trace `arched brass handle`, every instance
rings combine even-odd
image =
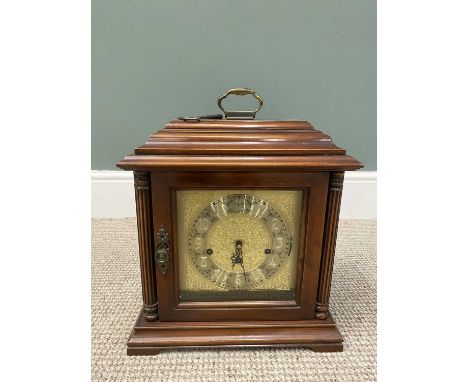
[[[247,88],[234,88],[229,90],[223,95],[218,98],[218,105],[220,109],[224,112],[226,118],[237,119],[251,119],[255,118],[257,112],[262,108],[263,104],[263,100],[254,90]],[[259,103],[258,109],[251,111],[237,111],[225,110],[223,106],[222,107],[222,102],[227,96],[232,94],[237,95],[252,95]]]

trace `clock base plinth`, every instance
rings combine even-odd
[[[127,344],[127,355],[157,355],[161,350],[170,349],[203,348],[230,348],[253,347],[283,347],[290,346],[307,347],[316,352],[338,352],[343,350],[343,339],[336,326],[331,316],[324,320],[278,321],[256,321],[230,322],[226,321],[204,322],[162,322],[158,321],[150,322],[146,321],[141,312]]]

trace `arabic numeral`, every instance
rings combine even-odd
[[[200,257],[199,260],[199,264],[201,268],[207,268],[209,264],[208,263],[207,257],[205,255],[204,257]]]
[[[196,253],[202,254],[204,251],[204,239],[201,237],[195,237],[193,240],[193,248]]]
[[[280,232],[281,228],[281,224],[280,219],[279,219],[275,217],[269,220],[269,225],[271,230],[275,233],[276,233]]]
[[[279,250],[283,248],[284,244],[284,237],[280,236],[275,236],[273,240],[273,248],[277,250]]]
[[[210,220],[207,218],[202,218],[198,220],[196,224],[196,228],[198,232],[203,233],[207,231],[210,226]]]
[[[251,272],[252,278],[253,278],[255,282],[259,282],[265,280],[265,278],[266,278],[264,274],[260,269],[257,268]]]

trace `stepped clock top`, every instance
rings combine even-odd
[[[252,89],[240,88],[231,90],[221,97],[218,104],[225,114],[191,117],[183,117],[171,121],[162,129],[150,135],[147,142],[137,148],[116,165],[125,170],[177,169],[183,165],[194,166],[208,170],[216,168],[231,169],[237,165],[243,165],[247,167],[295,169],[300,170],[355,170],[363,167],[362,163],[346,154],[346,150],[335,145],[330,136],[314,128],[309,122],[301,120],[258,120],[254,119],[257,112],[263,104],[263,100]],[[252,111],[228,111],[222,105],[222,100],[230,94],[252,94],[260,103],[259,109]]]

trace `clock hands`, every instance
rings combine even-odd
[[[231,257],[232,267],[233,269],[236,264],[240,264],[243,270],[244,276],[245,277],[246,277],[245,270],[243,263],[243,259],[242,246],[243,244],[241,240],[237,240],[235,244],[235,252]]]

